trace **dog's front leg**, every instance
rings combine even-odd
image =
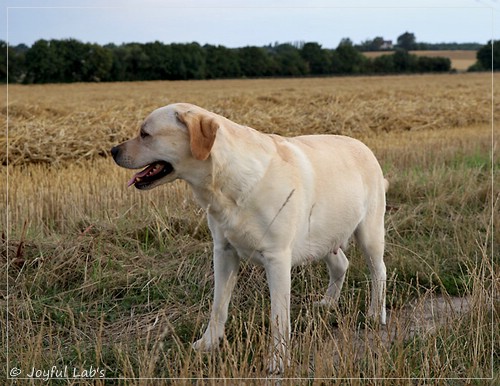
[[[289,363],[287,348],[289,343],[291,327],[290,324],[290,303],[291,281],[291,256],[288,252],[283,254],[265,255],[265,269],[270,291],[271,305],[271,326],[273,339],[270,365],[269,370],[271,374],[283,373],[285,363]]]
[[[203,350],[208,351],[218,346],[220,340],[224,334],[225,325],[228,315],[228,308],[232,292],[236,283],[239,266],[239,258],[235,250],[228,242],[224,243],[218,243],[214,248],[214,254],[213,258],[214,268],[214,279],[215,283],[214,296],[210,320],[206,330],[201,338],[192,345],[197,350]]]

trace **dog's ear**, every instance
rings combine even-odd
[[[192,155],[199,160],[206,160],[209,156],[216,137],[216,134],[219,126],[211,116],[197,114],[187,111],[189,112],[176,112],[177,119],[187,127],[190,138],[190,144]]]

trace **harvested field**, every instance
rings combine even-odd
[[[8,369],[20,369],[19,384],[35,382],[27,376],[32,369],[69,368],[70,374],[60,384],[104,384],[98,373],[91,380],[71,377],[73,370],[101,369],[110,384],[157,384],[156,377],[177,384],[214,384],[242,382],[260,384],[257,378],[267,378],[269,297],[263,268],[243,263],[230,309],[226,336],[219,351],[206,354],[194,352],[189,344],[198,338],[208,319],[213,288],[211,240],[203,209],[198,208],[186,184],[180,181],[146,192],[125,188],[131,172],[117,167],[108,155],[110,147],[135,134],[143,118],[157,107],[180,101],[195,103],[262,131],[286,135],[333,133],[351,135],[364,141],[374,150],[390,183],[386,221],[389,324],[384,328],[364,323],[364,309],[369,296],[367,267],[354,244],[346,253],[351,262],[338,310],[317,309],[312,304],[321,298],[329,277],[323,264],[293,268],[291,365],[285,374],[284,385],[356,382],[358,378],[382,385],[380,378],[392,379],[391,384],[486,384],[499,382],[499,276],[498,156],[492,157],[497,148],[498,130],[491,123],[498,120],[498,105],[492,106],[492,78],[490,74],[443,75],[342,78],[281,79],[20,86],[9,86],[8,125],[8,168],[5,146],[1,147],[2,175],[8,177],[7,189],[0,192],[4,203],[9,192],[9,205],[0,207],[0,267],[7,277],[0,289],[2,339],[9,347],[0,354]]]
[[[469,74],[459,78],[454,75],[401,77],[338,78],[285,80],[162,82],[28,86],[9,86],[9,154],[11,166],[33,162],[60,163],[93,159],[105,156],[113,145],[133,135],[142,119],[153,109],[177,101],[183,101],[198,104],[236,121],[267,132],[289,135],[305,133],[339,133],[364,138],[380,134],[405,131],[447,129],[489,123],[491,119],[491,76]],[[6,164],[6,154],[3,145],[0,161]]]

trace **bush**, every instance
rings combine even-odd
[[[383,56],[375,57],[372,61],[372,68],[373,72],[378,73],[394,73],[396,72],[394,64],[394,55],[381,55]]]
[[[402,50],[397,50],[393,55],[384,55],[377,57],[372,60],[371,67],[372,72],[377,73],[407,73],[440,72],[447,72],[451,71],[451,62],[449,58],[441,57],[434,57],[418,56],[410,54],[406,51]]]
[[[477,68],[481,68],[485,70],[500,70],[500,40],[496,41],[490,41],[478,51],[476,56],[477,60]]]
[[[449,58],[441,57],[428,57],[422,56],[417,58],[417,67],[419,72],[447,72],[451,70],[451,61]]]

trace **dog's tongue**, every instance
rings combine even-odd
[[[137,173],[128,181],[127,186],[128,187],[135,184],[138,181],[136,180],[145,176],[154,168],[156,164],[152,164],[154,165],[150,165],[147,167],[142,171]]]

